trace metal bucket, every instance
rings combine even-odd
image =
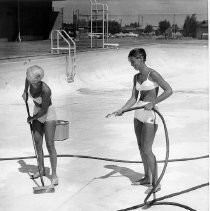
[[[69,138],[69,122],[64,120],[57,120],[56,123],[56,127],[54,140],[57,141],[62,141]]]

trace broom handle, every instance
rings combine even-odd
[[[35,152],[35,154],[37,162],[38,170],[39,172],[42,185],[43,186],[44,186],[44,182],[43,177],[41,174],[41,172],[38,160],[38,156],[36,146],[35,144],[33,131],[32,124],[30,121],[29,123],[32,137],[33,145]],[[30,116],[29,108],[28,104],[27,99],[28,101],[28,96],[26,96],[26,100],[25,102],[28,115],[29,118]]]

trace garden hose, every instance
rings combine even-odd
[[[156,113],[158,114],[161,119],[164,126],[165,135],[166,143],[166,153],[165,157],[164,166],[162,171],[157,181],[151,190],[147,195],[145,199],[144,200],[144,204],[148,206],[150,206],[153,202],[154,204],[155,198],[153,201],[149,202],[149,205],[147,202],[149,198],[155,191],[157,187],[160,183],[160,182],[162,179],[165,173],[168,162],[169,154],[169,140],[168,133],[165,121],[161,113],[154,108],[152,110]],[[140,106],[138,107],[134,107],[124,110],[123,109],[123,113],[128,112],[134,110],[140,109],[144,109],[144,106]]]

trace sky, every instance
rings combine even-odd
[[[183,25],[185,18],[187,14],[191,15],[195,13],[198,21],[201,21],[208,18],[208,0],[98,0],[98,2],[105,3],[108,5],[109,10],[109,19],[118,21],[122,23],[122,25],[128,24],[131,22],[138,22],[144,27],[149,24],[154,26],[159,24],[157,23],[162,20],[168,20],[171,24],[175,23],[179,26]],[[64,8],[64,23],[72,23],[73,10],[79,9],[80,14],[90,15],[90,0],[66,0],[64,1],[54,1],[53,5],[56,11],[60,8]]]

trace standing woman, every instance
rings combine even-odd
[[[51,90],[48,85],[41,80],[44,76],[44,71],[40,66],[35,65],[28,68],[26,72],[25,88],[22,97],[26,101],[28,96],[32,98],[34,103],[34,111],[32,117],[28,117],[27,122],[31,122],[32,124],[34,138],[37,151],[38,158],[38,162],[40,167],[40,173],[45,177],[44,161],[42,149],[43,141],[43,135],[45,135],[46,144],[49,154],[52,171],[51,183],[54,185],[58,185],[58,179],[56,171],[57,165],[57,155],[54,143],[54,139],[56,124],[56,114],[55,109],[52,105],[51,98]],[[30,177],[33,179],[40,177],[39,171]]]
[[[115,116],[120,116],[123,114],[123,110],[125,110],[133,106],[137,101],[137,106],[144,106],[144,109],[135,110],[134,119],[134,128],[144,168],[145,176],[141,179],[137,181],[133,182],[133,185],[151,185],[145,193],[149,193],[149,192],[155,184],[158,178],[157,164],[156,159],[152,151],[152,147],[154,140],[155,134],[157,130],[156,118],[155,114],[152,110],[155,106],[157,104],[169,97],[173,92],[170,86],[162,77],[158,72],[150,68],[146,64],[146,51],[142,48],[136,48],[131,50],[128,56],[129,61],[135,70],[139,72],[134,76],[133,83],[133,88],[131,97],[122,108],[114,112]],[[164,92],[158,96],[159,87],[161,87]],[[160,185],[156,188],[155,192],[160,190]]]

